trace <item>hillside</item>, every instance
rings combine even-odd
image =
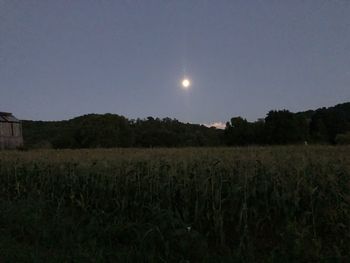
[[[179,122],[175,119],[166,118],[162,119],[149,117],[146,119],[129,120],[123,116],[112,114],[89,114],[66,121],[56,121],[52,122],[36,121],[23,121],[23,125],[24,139],[27,147],[32,148],[94,148],[101,147],[105,148],[118,147],[146,147],[207,146],[222,145],[222,139],[223,131],[215,128],[209,128],[203,125],[184,123]]]
[[[285,110],[271,111],[267,114],[265,119],[250,123],[241,117],[234,117],[227,124],[225,131],[198,124],[183,123],[175,119],[166,118],[162,119],[150,117],[144,119],[130,120],[123,116],[112,114],[90,114],[63,121],[33,121],[27,120],[23,121],[23,131],[26,148],[87,148],[136,147],[170,147],[240,145],[302,144],[306,141],[310,143],[324,144],[349,143],[350,119],[350,102],[331,107],[295,113]]]

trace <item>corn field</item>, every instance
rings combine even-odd
[[[350,147],[312,146],[287,146],[283,147],[152,149],[44,150],[23,152],[11,151],[0,152],[0,262],[350,262]]]

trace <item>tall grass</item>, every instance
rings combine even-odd
[[[290,146],[286,147],[223,148],[78,150],[14,152],[0,152],[0,262],[311,262],[349,262],[350,255],[350,147],[299,147]]]

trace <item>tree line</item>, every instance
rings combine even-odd
[[[112,114],[89,114],[65,121],[23,121],[23,132],[25,147],[30,148],[96,148],[101,147],[105,148],[120,147],[187,147],[210,146],[278,145],[311,143],[318,144],[350,144],[350,103],[343,103],[333,107],[294,113],[287,110],[273,110],[267,113],[266,118],[251,122],[241,117],[234,117],[226,124],[226,128],[222,130],[197,124],[183,123],[175,119],[165,118],[161,119],[150,117],[143,119],[130,120],[123,116]]]
[[[40,121],[23,121],[23,134],[26,148],[97,148],[101,147],[105,148],[120,147],[184,147],[207,146],[218,146],[223,144],[223,131],[215,128],[209,128],[203,125],[182,123],[175,119],[165,118],[161,119],[157,118],[149,117],[145,119],[129,120],[123,116],[112,114],[89,114],[66,121],[54,121],[50,122]]]
[[[314,111],[310,110],[305,112],[293,113],[287,110],[273,110],[268,113],[265,118],[254,122],[249,122],[241,117],[236,117],[227,122],[224,136],[225,140],[225,144],[242,146],[247,145],[277,145],[310,143],[317,144],[350,144],[350,103],[344,103],[328,108],[321,108]]]

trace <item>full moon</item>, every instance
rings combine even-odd
[[[182,86],[184,89],[188,89],[191,84],[189,79],[186,78],[182,80]]]

